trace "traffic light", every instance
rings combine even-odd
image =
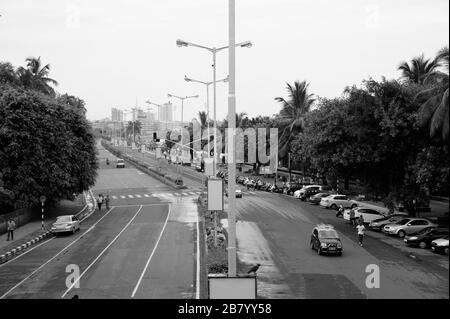
[[[160,140],[161,139],[157,138],[157,134],[155,131],[153,134],[153,141],[156,142],[160,142]]]

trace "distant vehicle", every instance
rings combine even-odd
[[[80,230],[79,221],[77,217],[73,215],[65,215],[61,216],[58,216],[56,222],[52,225],[51,229],[51,233],[58,234],[56,233],[69,232],[75,233],[78,230]]]
[[[320,185],[308,185],[301,188],[301,189],[294,192],[294,198],[298,198],[304,201],[307,198],[320,192]]]
[[[371,221],[369,224],[369,229],[377,231],[382,231],[382,230],[385,225],[395,223],[403,219],[409,215],[406,213],[396,213]]]
[[[361,207],[356,207],[352,209],[355,213],[354,218],[358,218],[362,216],[363,219],[365,224],[384,217],[385,215],[381,212],[371,208]],[[345,210],[343,216],[344,219],[349,221],[350,219],[350,214],[351,210]]]
[[[117,159],[116,164],[116,168],[125,168],[125,163],[123,159]]]
[[[397,235],[398,237],[403,238],[408,234],[416,233],[422,230],[431,226],[435,227],[439,226],[426,219],[422,218],[405,218],[394,224],[388,224],[383,227],[383,232],[392,235]]]
[[[446,237],[438,239],[432,241],[431,246],[432,250],[437,253],[444,253],[447,255],[449,255],[449,236],[446,236]]]
[[[325,192],[321,193],[318,193],[314,195],[309,198],[309,202],[313,204],[319,205],[322,198],[327,197],[331,195],[331,193]]]
[[[286,193],[288,195],[293,195],[295,191],[296,191],[302,188],[304,186],[300,183],[292,182],[289,183],[288,182],[284,188],[284,193]]]
[[[430,247],[432,242],[437,239],[445,237],[449,235],[449,231],[448,228],[438,228],[430,227],[422,230],[422,231],[405,236],[404,241],[406,245],[411,245],[418,246],[423,249]]]
[[[343,249],[342,243],[340,238],[336,230],[330,225],[320,224],[315,226],[311,234],[310,247],[311,249],[316,250],[318,255],[325,253],[331,253],[339,255],[342,255]]]
[[[238,198],[242,198],[242,191],[239,189],[235,189],[235,197]],[[228,198],[228,188],[225,188],[225,194]]]
[[[341,205],[345,208],[354,208],[358,206],[357,202],[353,200],[350,200],[346,195],[334,194],[327,197],[322,198],[320,202],[320,206],[327,208],[330,208],[336,210]]]

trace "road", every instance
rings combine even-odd
[[[398,238],[389,237],[383,234],[367,231],[364,247],[360,247],[357,243],[356,230],[343,220],[335,217],[335,212],[306,203],[287,195],[248,190],[239,185],[243,193],[243,199],[237,199],[237,228],[238,272],[245,273],[253,264],[260,263],[261,267],[258,271],[258,298],[412,298],[416,299],[449,298],[449,267],[448,256],[437,255],[428,250],[405,247],[404,243]],[[320,256],[309,248],[310,237],[313,227],[319,223],[333,224],[343,239],[344,253],[342,257]],[[380,288],[367,288],[366,283],[368,265],[378,265],[380,273]],[[190,186],[199,185],[201,174],[186,166],[184,180],[188,180]],[[150,163],[154,162],[149,155],[146,160]],[[227,220],[221,221],[227,228]],[[143,159],[144,154],[136,154]]]
[[[176,191],[132,167],[118,169],[114,167],[114,160],[108,167],[104,161],[104,157],[115,158],[99,145],[99,156],[101,163],[96,184],[93,190],[95,195],[109,193],[112,199],[110,210],[95,211],[90,217],[82,222],[80,231],[73,235],[63,235],[49,239],[16,258],[0,266],[0,298],[71,298],[75,293],[81,298],[179,298],[188,299],[197,297],[197,210],[195,202],[198,192],[190,190]],[[79,281],[73,280],[74,269],[79,269]]]

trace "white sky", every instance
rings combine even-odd
[[[110,115],[110,107],[129,108],[135,105],[137,96],[139,106],[146,107],[145,100],[160,103],[168,102],[167,93],[183,96],[199,94],[199,100],[186,100],[183,117],[188,120],[206,107],[206,90],[203,85],[184,82],[184,75],[204,81],[212,81],[212,55],[207,51],[191,47],[178,48],[175,44],[177,38],[207,46],[226,46],[228,42],[228,0],[222,0],[0,0],[0,60],[12,62],[15,66],[24,65],[24,59],[29,56],[41,56],[43,62],[51,64],[51,77],[59,81],[58,92],[74,94],[87,102],[88,119],[99,119]],[[236,76],[237,112],[247,112],[250,116],[275,114],[281,108],[273,97],[285,95],[285,83],[303,79],[310,83],[310,92],[325,97],[338,97],[347,85],[357,84],[371,76],[378,80],[383,74],[388,78],[397,78],[400,74],[395,70],[400,62],[422,53],[431,58],[443,45],[448,45],[449,31],[449,0],[236,0],[236,42],[252,40],[253,48],[237,48]],[[223,83],[217,83],[217,119],[223,119],[227,112],[227,86]],[[217,78],[224,78],[228,73],[228,51],[222,51],[217,58]],[[180,118],[181,108],[176,108],[176,119]],[[212,86],[210,92],[212,115]],[[178,100],[172,100],[175,105],[179,105]]]

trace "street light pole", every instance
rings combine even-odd
[[[236,175],[235,152],[235,117],[236,107],[235,84],[235,0],[229,0],[229,77],[228,112],[228,165],[229,178],[228,180],[229,206],[228,218],[229,230],[228,253],[228,277],[236,277],[236,222],[235,218],[236,210],[236,200],[235,189]]]

